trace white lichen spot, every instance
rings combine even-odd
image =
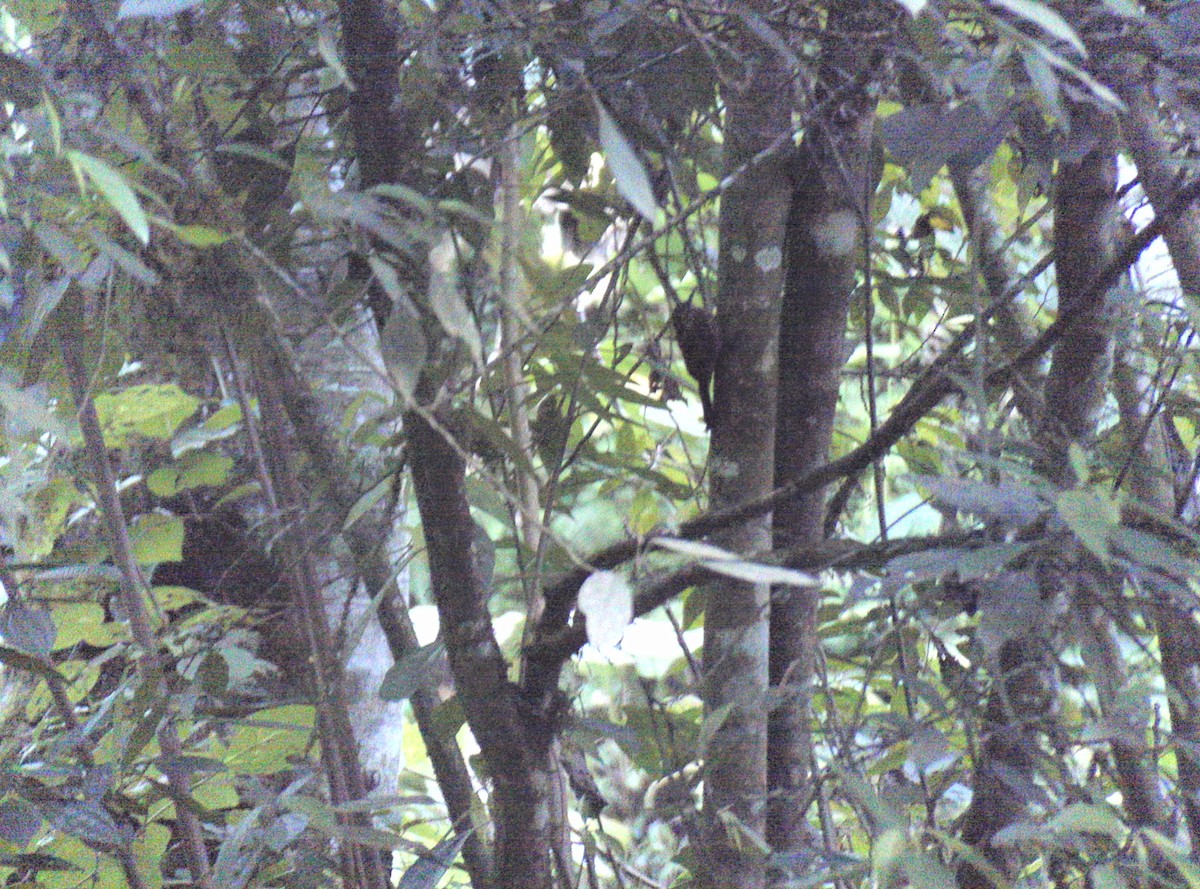
[[[727,460],[717,456],[710,456],[709,465],[709,471],[711,476],[729,479],[735,478],[739,473],[738,464],[734,461]]]
[[[777,246],[769,246],[760,249],[755,255],[755,263],[759,270],[764,273],[770,273],[780,268],[782,264],[783,255],[781,247]]]
[[[538,831],[546,829],[550,822],[550,813],[549,806],[545,803],[540,803],[535,809],[533,814],[534,826]]]
[[[730,255],[734,262],[739,264],[745,261],[747,254],[747,250],[745,246],[741,244],[735,244],[730,246]]]
[[[836,257],[845,256],[853,251],[859,244],[859,227],[857,215],[852,210],[837,210],[829,213],[814,226],[813,234],[817,251],[821,256]]]

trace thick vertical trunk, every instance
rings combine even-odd
[[[553,714],[538,712],[507,679],[507,665],[495,639],[485,593],[472,556],[475,529],[465,490],[465,466],[455,447],[426,417],[414,412],[405,416],[414,486],[428,553],[430,578],[453,676],[469,724],[481,748],[492,782],[491,807],[495,824],[495,884],[510,889],[549,889],[554,885],[551,864],[552,823],[550,801],[553,787],[550,760]]]
[[[725,145],[727,174],[736,179],[723,195],[719,227],[720,245],[717,317],[722,347],[716,371],[714,398],[717,421],[710,452],[713,505],[719,508],[768,493],[772,489],[778,323],[783,272],[783,249],[788,200],[784,159],[790,134],[791,84],[786,68],[754,43],[755,68],[744,82],[726,93]],[[768,586],[723,579],[707,584],[704,641],[705,704],[708,712],[726,714],[705,751],[704,810],[706,829],[699,876],[707,886],[760,888],[765,882],[765,858],[742,852],[755,844],[737,833],[747,831],[760,842],[765,835],[768,656]],[[717,543],[742,553],[770,546],[770,518],[762,516],[718,536]],[[765,18],[769,4],[758,4]],[[742,35],[749,48],[753,37]]]
[[[402,70],[395,12],[376,0],[340,0],[338,10],[348,70],[356,88],[349,98],[350,119],[362,185],[411,182],[415,175],[412,166],[422,154],[423,115],[420,109],[399,107]],[[535,862],[526,876],[513,877],[521,855],[511,842],[514,832],[504,830],[509,817],[524,818],[524,806],[512,804],[512,793],[499,777],[494,796],[497,841],[507,840],[504,852],[496,859],[474,821],[475,793],[456,742],[439,734],[434,717],[436,697],[424,688],[412,697],[414,712],[455,828],[463,839],[463,855],[474,886],[480,889],[494,885],[529,886],[550,885],[545,849],[528,849]],[[405,427],[415,434],[410,458],[415,484],[419,477],[424,499],[420,512],[426,536],[441,540],[454,539],[463,532],[463,515],[469,523],[469,509],[462,486],[463,467],[454,453],[422,417],[412,414]],[[486,610],[481,589],[459,584],[472,576],[469,533],[465,549],[442,549],[435,571],[450,571],[450,577],[432,577],[434,586],[444,592],[438,603]],[[395,658],[416,647],[416,637],[407,614],[395,603],[385,597],[377,614]],[[350,543],[360,562],[369,568],[363,576],[376,590],[392,586],[388,571],[382,571],[373,547],[351,528]],[[418,257],[409,257],[403,268],[405,283],[413,293],[424,293],[428,278],[426,264]],[[374,285],[369,292],[369,303],[377,319],[386,319],[392,301]],[[480,738],[486,756],[500,771],[521,766]],[[497,681],[498,700],[511,702],[512,692],[494,668],[482,675]],[[443,628],[455,619],[441,610]],[[443,482],[436,479],[438,471],[449,473]],[[484,634],[483,625],[473,626],[473,633]],[[461,658],[454,678],[460,682]]]
[[[847,356],[846,325],[862,251],[863,221],[869,218],[874,101],[867,94],[869,55],[853,50],[853,34],[877,30],[882,14],[876,3],[843,3],[831,11],[829,44],[825,49],[818,96],[838,95],[834,110],[811,121],[792,172],[794,185],[788,224],[786,281],[780,326],[779,385],[774,473],[779,486],[827,461],[834,428],[842,368]],[[815,620],[818,603],[816,589],[782,590],[771,606],[770,647],[770,684],[776,693],[769,729],[769,843],[776,853],[791,852],[811,842],[805,814],[812,792],[809,690],[812,681],[817,640]],[[814,543],[823,538],[825,494],[819,489],[781,504],[773,517],[776,547]]]

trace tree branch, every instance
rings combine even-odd
[[[636,557],[655,536],[669,536],[693,540],[772,510],[777,505],[799,494],[815,491],[834,481],[863,471],[904,437],[929,412],[958,389],[955,380],[960,369],[955,360],[979,330],[979,320],[967,325],[951,344],[917,380],[872,437],[848,453],[802,475],[768,495],[731,508],[706,513],[682,524],[678,529],[645,538],[621,540],[585,558],[586,567],[573,569],[546,591],[546,609],[535,639],[536,658],[532,654],[525,688],[533,692],[555,687],[564,661],[558,652],[540,648],[541,643],[557,637],[565,628],[579,588],[593,571],[614,569]],[[1166,220],[1200,198],[1200,179],[1180,189],[1162,213],[1125,243],[1101,273],[1080,294],[1080,308],[1099,302],[1143,252],[1162,232]],[[1029,364],[1045,355],[1073,323],[1073,315],[1058,318],[1010,363],[990,373],[985,380],[989,386],[1006,385]],[[1020,291],[1009,288],[1006,299]]]

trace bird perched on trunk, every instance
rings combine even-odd
[[[712,386],[719,348],[719,338],[715,318],[706,310],[689,302],[679,302],[672,312],[671,321],[686,369],[697,383],[705,422],[710,430],[714,428],[716,419],[712,398]]]

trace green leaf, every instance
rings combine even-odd
[[[117,19],[125,19],[142,17],[167,18],[201,4],[204,0],[122,0],[117,12]]]
[[[715,573],[752,583],[806,587],[815,586],[818,581],[813,577],[802,572],[786,568],[741,560],[723,561],[704,562],[704,567]]]
[[[147,286],[157,286],[160,282],[160,277],[157,272],[150,268],[137,256],[106,236],[94,226],[89,226],[87,234],[102,254],[111,260],[137,282]]]
[[[128,630],[124,625],[109,621],[102,606],[95,602],[65,602],[55,606],[53,616],[57,631],[54,641],[54,651],[61,651],[83,642],[98,647],[107,647],[128,637]]]
[[[490,590],[494,578],[496,555],[496,546],[487,531],[479,523],[475,523],[472,545],[472,560],[481,585],[484,590]]]
[[[733,711],[734,701],[728,701],[705,715],[701,724],[697,740],[697,750],[703,754],[707,752],[707,747],[716,736]]]
[[[147,244],[149,240],[149,221],[135,193],[122,174],[105,162],[78,151],[70,150],[65,154],[78,171],[82,172],[113,208],[143,244]]]
[[[909,886],[913,889],[957,889],[958,883],[953,873],[934,856],[915,850],[910,850],[903,857],[902,867],[907,877]]]
[[[338,53],[335,39],[331,31],[324,27],[320,27],[318,32],[317,49],[320,56],[327,66],[336,76],[336,85],[343,85],[349,92],[354,92],[356,88]]]
[[[184,537],[184,525],[182,517],[151,513],[137,517],[130,529],[134,559],[140,564],[157,564],[165,562],[182,562],[182,548]]]
[[[483,366],[483,350],[481,338],[473,316],[462,293],[457,272],[457,253],[452,236],[447,232],[440,242],[429,251],[429,304],[434,314],[447,334],[462,341],[467,345],[476,366]]]
[[[1081,56],[1086,57],[1087,53],[1085,46],[1074,30],[1061,15],[1048,4],[1039,0],[992,0],[995,4],[1036,25],[1050,35],[1071,45]]]
[[[199,401],[174,384],[144,384],[126,388],[115,394],[103,393],[95,397],[95,405],[108,447],[120,448],[126,445],[130,436],[135,434],[158,440],[168,440],[183,422],[194,414],[199,406]]]
[[[181,241],[195,247],[205,248],[219,246],[230,240],[234,236],[211,227],[195,224],[172,226],[172,230]]]
[[[1127,834],[1128,828],[1111,808],[1106,806],[1081,803],[1072,803],[1047,822],[1047,826],[1056,833],[1071,834],[1096,834],[1105,836],[1115,841],[1120,840]]]
[[[125,843],[125,839],[112,816],[100,805],[78,802],[45,801],[42,805],[42,810],[55,829],[76,837],[92,848],[110,852],[123,847]]]
[[[1076,489],[1062,492],[1056,497],[1056,507],[1059,516],[1086,548],[1102,561],[1110,559],[1108,539],[1111,532],[1120,526],[1120,509],[1115,499],[1105,493],[1090,489]]]
[[[431,677],[445,656],[445,645],[440,641],[436,641],[405,654],[388,669],[379,687],[379,695],[384,701],[395,702],[406,700],[419,690],[428,686]]]
[[[392,473],[383,478],[367,491],[359,497],[348,513],[343,523],[342,530],[346,531],[351,527],[376,504],[382,500],[393,488],[395,481],[395,477]]]
[[[641,160],[612,117],[598,99],[593,98],[599,121],[599,140],[604,151],[606,163],[611,168],[618,191],[651,225],[655,225],[661,212],[654,195],[649,177]]]
[[[367,258],[375,277],[393,301],[393,308],[379,335],[381,356],[390,379],[398,392],[408,399],[412,398],[422,373],[427,365],[429,348],[419,315],[405,291],[394,268],[380,257],[373,255]]]
[[[1151,829],[1143,828],[1141,834],[1148,843],[1158,849],[1177,870],[1189,889],[1200,889],[1200,867],[1190,860],[1188,853],[1167,837]]]
[[[177,460],[190,451],[202,448],[211,442],[222,440],[233,436],[239,431],[242,417],[240,405],[235,402],[228,402],[200,424],[174,435],[171,440],[171,456]]]
[[[169,498],[183,491],[201,487],[222,485],[227,481],[234,462],[229,456],[203,451],[189,451],[175,464],[159,468],[150,473],[146,480],[147,488],[158,497]]]
[[[1110,13],[1121,17],[1135,19],[1140,19],[1145,17],[1138,3],[1133,0],[1103,0],[1103,4]]]
[[[288,705],[257,712],[251,719],[237,725],[228,737],[227,748],[221,759],[234,771],[244,774],[271,774],[293,768],[291,757],[303,757],[307,752],[314,719],[313,707],[304,705]]]
[[[1109,861],[1093,865],[1089,871],[1087,882],[1095,889],[1129,889],[1129,885],[1114,862]]]
[[[453,863],[470,834],[470,830],[449,834],[427,853],[423,855],[406,870],[398,885],[398,889],[435,889],[441,878]]]

